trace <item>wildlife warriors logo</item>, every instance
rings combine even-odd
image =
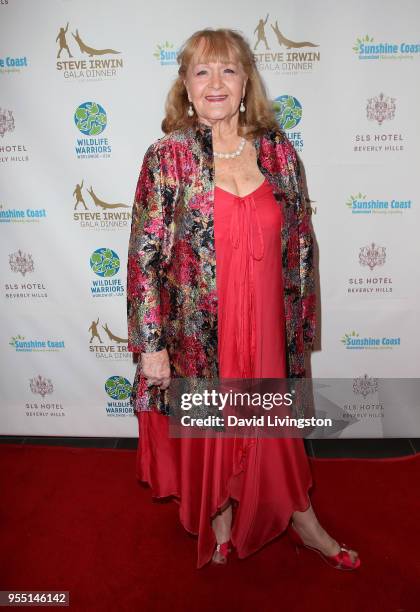
[[[120,260],[117,254],[112,249],[106,248],[100,248],[92,253],[90,260],[90,264],[93,272],[101,277],[112,277],[120,270]]]
[[[105,389],[107,393],[112,399],[119,400],[125,400],[129,398],[131,393],[131,384],[126,378],[119,376],[112,376],[107,379],[105,385]]]
[[[302,132],[293,129],[299,124],[302,118],[302,106],[298,99],[293,96],[287,95],[283,95],[274,99],[273,106],[278,123],[282,130],[287,131],[287,137],[292,143],[297,152],[302,152],[304,144]]]
[[[296,74],[304,72],[311,72],[315,64],[320,61],[320,51],[315,49],[319,48],[319,45],[308,40],[294,40],[286,37],[280,27],[277,19],[269,24],[271,29],[268,33],[267,39],[267,26],[269,15],[268,13],[265,18],[260,18],[254,30],[253,35],[255,42],[253,48],[255,59],[258,64],[259,69],[273,72],[281,74]]]
[[[386,120],[390,120],[394,119],[395,115],[396,107],[395,102],[395,98],[391,98],[387,97],[381,92],[378,96],[368,99],[367,106],[366,105],[367,118],[371,121],[376,121],[380,126]]]
[[[79,223],[80,227],[98,230],[115,230],[128,227],[131,221],[131,206],[120,202],[112,203],[106,201],[100,198],[91,186],[85,189],[87,193],[90,197],[87,199],[83,191],[84,187],[84,182],[83,178],[81,182],[76,184],[73,191],[74,204],[73,211],[73,219]],[[86,198],[91,207],[90,211],[87,205]]]
[[[91,281],[91,293],[92,297],[111,297],[116,295],[120,296],[124,296],[124,287],[120,278],[116,276],[120,269],[120,259],[116,252],[109,248],[104,247],[96,250],[91,254],[90,261],[90,266],[93,272],[100,278]]]
[[[360,248],[359,259],[359,263],[363,266],[368,266],[372,271],[376,266],[380,266],[384,265],[386,257],[386,247],[380,247],[372,243],[371,245]]]
[[[101,325],[99,330],[99,316],[97,319],[92,321],[88,331],[90,332],[89,351],[98,359],[131,360],[131,355],[127,350],[128,338],[124,338],[112,332],[107,323]]]
[[[116,417],[133,416],[133,409],[130,403],[130,396],[132,392],[132,386],[128,379],[122,376],[111,376],[106,381],[104,387],[107,395],[109,399],[106,405],[106,410],[107,416],[112,416]]]
[[[74,121],[79,131],[83,134],[89,136],[95,136],[103,132],[107,124],[107,118],[105,110],[101,105],[95,102],[83,102],[76,110],[74,116]]]
[[[99,48],[87,43],[85,38],[79,32],[77,28],[73,31],[69,32],[69,23],[64,27],[60,27],[55,40],[58,46],[56,68],[63,76],[67,80],[87,80],[91,79],[100,80],[113,79],[118,76],[123,67],[123,61],[122,57],[112,57],[115,56],[120,56],[121,52],[113,48]],[[68,36],[71,33],[73,40]]]
[[[14,131],[15,125],[12,110],[5,110],[0,108],[0,136],[3,138],[6,133]]]

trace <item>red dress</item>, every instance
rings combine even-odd
[[[216,542],[211,522],[218,509],[222,509],[231,498],[236,499],[231,538],[239,558],[247,557],[284,531],[293,512],[306,510],[310,504],[308,490],[312,485],[312,478],[303,440],[299,438],[168,438],[168,418],[157,412],[141,412],[139,418],[139,444],[137,458],[137,478],[149,483],[154,497],[174,496],[179,505],[180,519],[186,530],[198,536],[198,569],[211,559]],[[218,303],[218,349],[220,378],[286,378],[285,328],[281,252],[282,210],[266,178],[259,187],[243,199],[215,186],[214,225]]]

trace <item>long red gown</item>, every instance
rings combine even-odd
[[[154,411],[139,413],[139,443],[137,457],[137,478],[150,484],[154,498],[172,496],[179,504],[179,518],[187,531],[198,535],[198,569],[211,560],[216,542],[211,522],[218,510],[223,509],[230,498],[235,499],[231,539],[239,558],[246,557],[283,532],[295,510],[305,511],[310,505],[308,490],[312,485],[311,471],[302,438],[168,438],[168,417]],[[266,178],[259,187],[243,198],[215,186],[214,222],[218,303],[218,353],[220,378],[286,378],[285,328],[281,252],[282,210]]]

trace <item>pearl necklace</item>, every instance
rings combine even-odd
[[[242,136],[240,144],[237,149],[237,150],[231,153],[221,153],[214,151],[213,152],[214,156],[220,159],[227,159],[236,157],[240,155],[246,143],[246,139]]]

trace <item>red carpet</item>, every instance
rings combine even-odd
[[[418,524],[420,513],[420,454],[395,460],[337,459],[311,459],[315,485],[310,499],[321,522],[332,535],[357,549],[362,559],[362,567],[356,572],[341,572],[328,567],[317,554],[304,550],[297,556],[285,536],[278,538],[256,554],[244,560],[233,559],[226,568],[209,566],[195,570],[196,539],[185,532],[178,520],[178,505],[173,502],[152,502],[150,488],[135,481],[135,451],[16,445],[0,445],[0,590],[70,590],[70,609],[85,611],[134,611],[221,610],[307,612],[412,612],[420,610],[420,531]]]

